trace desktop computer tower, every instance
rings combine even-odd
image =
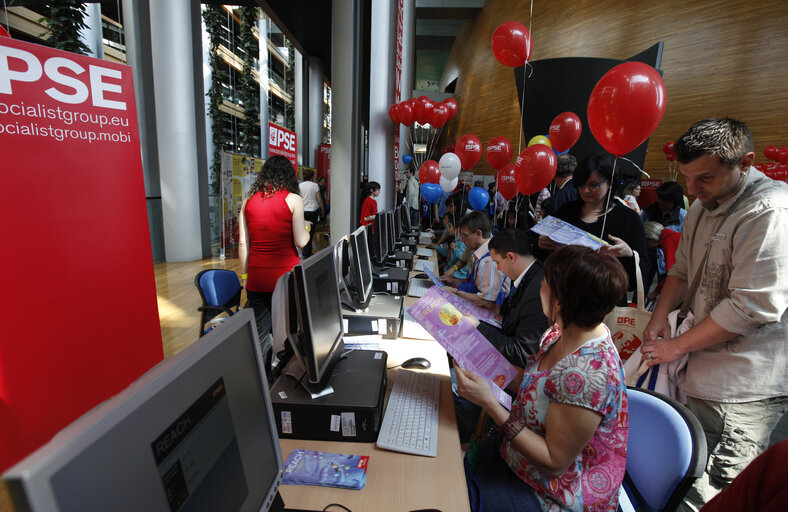
[[[386,259],[384,263],[387,265],[392,265],[398,268],[404,268],[408,270],[411,270],[413,266],[414,252],[402,251],[395,251],[389,255]]]
[[[403,268],[393,267],[385,268],[385,267],[376,271],[373,275],[373,291],[378,293],[383,292],[395,295],[405,294],[408,288],[409,274],[409,268]]]
[[[293,358],[271,389],[271,397],[279,438],[335,441],[376,442],[382,418],[387,380],[386,370],[387,354],[381,350],[371,351],[352,350],[343,355],[336,365],[328,384],[334,389],[332,393],[315,398],[288,372],[289,367],[300,364]]]
[[[385,339],[396,339],[398,335],[403,308],[403,297],[399,295],[373,295],[366,309],[360,310],[354,310],[343,304],[342,311],[345,335],[372,335],[379,334]]]

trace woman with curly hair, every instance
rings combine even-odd
[[[291,162],[279,154],[268,158],[241,207],[240,220],[239,255],[244,283],[249,302],[255,313],[259,337],[263,341],[262,348],[267,363],[270,359],[271,303],[273,290],[279,277],[292,269],[300,261],[298,250],[308,242],[312,223],[304,220],[304,206]]]

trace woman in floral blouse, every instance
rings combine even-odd
[[[625,473],[628,427],[626,385],[622,365],[603,319],[627,291],[627,273],[616,258],[577,246],[565,246],[554,253],[546,260],[541,291],[542,308],[553,326],[543,337],[539,353],[529,359],[521,377],[509,385],[518,391],[510,412],[496,401],[486,380],[470,371],[456,368],[459,395],[481,406],[499,428],[498,434],[490,438],[480,447],[478,463],[474,469],[465,464],[473,510],[517,511],[534,510],[604,511],[617,509],[619,488]]]

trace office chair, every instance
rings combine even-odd
[[[638,388],[628,387],[629,411],[629,433],[627,451],[626,472],[620,495],[619,510],[625,512],[630,510],[649,511],[674,511],[696,479],[703,474],[707,459],[706,439],[700,423],[688,409],[677,401],[661,394]]]
[[[195,277],[195,284],[201,296],[202,304],[197,310],[201,312],[200,337],[209,331],[205,329],[205,325],[208,321],[225,312],[229,317],[240,309],[241,286],[237,275],[234,271],[219,269],[210,269],[199,272]]]

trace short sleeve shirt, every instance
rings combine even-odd
[[[617,509],[619,487],[625,474],[628,431],[628,412],[625,379],[622,365],[608,331],[605,336],[591,340],[551,368],[539,371],[537,366],[547,350],[559,338],[559,331],[550,330],[543,336],[539,353],[529,359],[517,397],[510,411],[525,423],[525,427],[544,437],[546,413],[553,402],[575,405],[589,409],[602,415],[601,423],[591,439],[561,477],[551,478],[544,475],[508,442],[502,442],[500,453],[511,469],[535,490],[544,510],[552,510],[558,506],[563,510],[578,511],[607,511]]]

